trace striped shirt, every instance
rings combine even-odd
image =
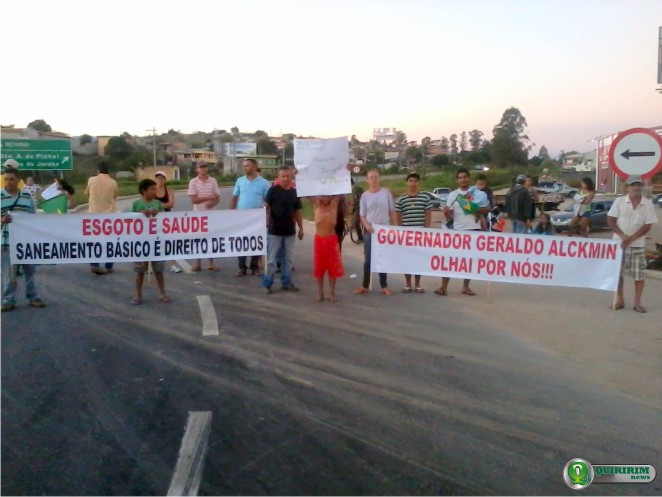
[[[198,176],[190,180],[188,191],[188,196],[197,196],[203,198],[208,197],[210,198],[216,195],[220,196],[220,192],[218,184],[215,178],[209,176],[206,181],[202,181]],[[194,204],[193,209],[195,211],[200,211],[209,210],[207,203],[203,202],[204,203]]]
[[[425,224],[426,211],[431,210],[432,208],[432,200],[429,194],[419,192],[416,196],[410,196],[405,194],[398,198],[395,205],[395,212],[401,213],[402,221],[402,226],[424,226]]]
[[[17,196],[12,196],[6,189],[2,189],[1,194],[1,214],[4,215],[10,212],[19,212],[34,213],[36,212],[33,200],[29,193],[22,190],[18,192]],[[2,240],[1,245],[4,248],[9,246],[9,231],[8,229],[9,223],[5,224],[2,224]]]

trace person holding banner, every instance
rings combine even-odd
[[[429,228],[431,223],[432,200],[428,194],[420,192],[419,186],[420,178],[418,173],[413,172],[408,174],[406,178],[407,186],[407,192],[398,199],[395,204],[395,210],[397,225],[402,226],[415,226]],[[405,280],[406,284],[402,291],[408,293],[412,293],[411,274],[405,274]],[[422,294],[425,290],[420,286],[421,275],[415,275],[415,283],[414,292]]]
[[[344,276],[344,270],[341,255],[341,242],[338,237],[337,228],[339,220],[338,215],[339,205],[345,202],[345,195],[310,197],[314,210],[316,230],[314,241],[314,277],[317,283],[318,293],[316,301],[321,302],[325,299],[324,290],[324,274],[328,273],[330,292],[329,301],[333,303],[337,302],[335,291],[336,279]],[[344,214],[341,222],[344,230]]]
[[[456,180],[459,187],[450,193],[444,210],[445,218],[453,218],[453,230],[481,231],[480,215],[490,212],[488,196],[484,193],[479,197],[474,198],[471,194],[470,189],[470,172],[465,168],[460,168],[456,174]],[[447,296],[447,289],[450,279],[449,277],[443,277],[441,286],[434,293],[441,296]],[[471,279],[464,279],[463,287],[461,293],[465,295],[472,296],[477,295],[469,288]],[[527,197],[529,197],[528,191],[521,186]],[[524,181],[522,178],[522,185]]]
[[[301,211],[302,205],[296,190],[292,185],[292,170],[286,166],[281,166],[278,171],[279,184],[271,187],[266,194],[265,202],[267,209],[267,223],[268,227],[267,248],[267,267],[263,277],[263,283],[265,294],[269,295],[273,293],[272,287],[276,270],[277,256],[282,245],[283,251],[283,261],[280,278],[282,290],[295,292],[300,290],[292,283],[292,257],[294,248],[296,229],[295,222],[298,227],[298,237],[301,241],[304,235]]]
[[[98,165],[98,173],[96,176],[89,178],[85,193],[89,196],[89,200],[88,213],[111,213],[115,211],[116,207],[116,200],[118,193],[118,186],[116,180],[110,177],[109,172],[109,166],[107,162],[100,162]],[[113,271],[113,262],[105,262],[105,269],[100,268],[100,263],[91,263],[91,272],[98,275],[103,275]]]
[[[245,175],[237,179],[232,195],[231,209],[258,209],[263,208],[266,195],[270,187],[269,182],[264,178],[258,174],[258,165],[256,160],[252,158],[246,158],[243,163]],[[252,275],[256,276],[260,274],[259,263],[261,256],[251,256],[250,267]],[[237,276],[246,276],[248,268],[246,256],[240,256],[238,259],[239,268]]]
[[[640,175],[630,175],[626,181],[628,195],[617,197],[608,212],[608,225],[614,232],[613,238],[622,241],[623,257],[616,298],[613,305],[613,310],[619,310],[624,308],[624,280],[623,275],[627,272],[633,277],[635,290],[633,310],[640,313],[648,312],[641,304],[644,287],[644,271],[646,267],[645,250],[645,235],[650,231],[652,224],[657,222],[657,218],[652,201],[642,196],[643,181]]]
[[[384,225],[397,224],[397,220],[395,216],[393,198],[391,192],[387,189],[380,186],[380,172],[374,169],[367,172],[367,176],[368,190],[362,194],[360,202],[360,213],[361,223],[364,229],[364,267],[363,282],[362,286],[355,290],[353,294],[364,294],[369,292],[371,273],[371,248],[372,236],[374,232],[373,224]],[[394,293],[387,287],[387,273],[379,273],[379,280],[382,294],[389,296]]]
[[[200,162],[197,166],[197,171],[198,175],[189,181],[188,195],[192,202],[194,211],[203,211],[213,209],[220,201],[220,190],[216,179],[209,175],[209,166],[204,162]],[[217,271],[221,270],[214,264],[214,259],[209,257],[209,265],[208,269],[211,271]],[[201,270],[201,261],[199,258],[196,265],[191,270],[197,272]]]
[[[164,212],[163,204],[156,198],[157,192],[157,185],[155,181],[150,179],[143,179],[139,185],[139,191],[141,198],[134,201],[132,207],[132,212],[137,212],[142,213],[147,217],[154,217],[160,212]],[[139,305],[143,303],[142,298],[142,289],[144,281],[144,276],[148,269],[150,261],[134,263],[136,296],[130,302],[134,305]],[[165,261],[152,261],[151,263],[156,280],[159,292],[159,300],[164,303],[169,303],[173,300],[165,293],[164,272]]]
[[[12,266],[11,262],[9,244],[9,225],[12,221],[12,212],[35,213],[36,211],[33,200],[28,192],[23,191],[18,188],[18,174],[16,168],[6,167],[3,175],[5,187],[1,192],[1,215],[2,231],[1,254],[2,288],[2,312],[12,311],[15,307],[17,289],[18,285],[18,265]],[[44,303],[38,296],[35,280],[35,265],[23,264],[22,268],[26,287],[26,297],[32,307],[41,308],[45,307]]]

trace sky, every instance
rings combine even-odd
[[[0,124],[22,127],[35,119],[45,119],[55,130],[77,135],[147,134],[154,126],[159,134],[172,129],[189,132],[237,127],[243,131],[265,130],[273,135],[287,132],[325,137],[356,134],[360,140],[369,140],[375,127],[395,127],[405,132],[410,140],[433,139],[479,128],[488,139],[507,107],[516,106],[527,120],[533,156],[544,144],[553,156],[561,150],[589,151],[596,147],[591,139],[630,128],[662,125],[662,93],[657,92],[658,31],[662,23],[662,0],[378,0],[113,0],[0,0],[3,37],[0,61]]]

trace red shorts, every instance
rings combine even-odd
[[[322,278],[328,270],[329,278],[336,278],[343,277],[344,273],[338,239],[336,234],[325,237],[321,237],[315,234],[314,243],[314,278]]]

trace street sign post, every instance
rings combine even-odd
[[[3,163],[8,159],[15,159],[19,164],[21,170],[69,170],[73,169],[73,161],[71,147],[71,142],[68,140],[28,139],[3,139],[0,142],[0,149],[1,160]]]
[[[611,145],[609,152],[609,164],[620,178],[625,179],[630,175],[639,175],[644,179],[650,178],[662,170],[662,137],[650,129],[642,128],[633,128],[618,134]]]

